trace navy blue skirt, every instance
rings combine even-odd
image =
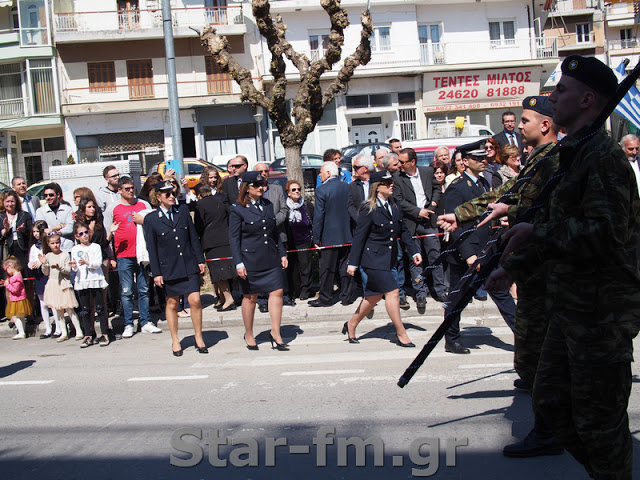
[[[391,271],[371,269],[365,268],[364,271],[367,276],[367,280],[364,289],[364,296],[373,296],[392,291],[399,288]]]
[[[283,271],[280,266],[264,271],[257,272],[249,271],[247,273],[247,279],[238,278],[243,294],[265,294],[283,288]]]
[[[170,280],[164,280],[164,287],[165,295],[168,297],[178,296],[200,291],[200,274],[192,274],[185,278]]]

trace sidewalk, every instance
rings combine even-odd
[[[339,302],[330,307],[311,307],[307,304],[310,299],[304,301],[296,300],[296,306],[283,306],[282,325],[294,323],[315,322],[334,322],[338,325],[348,320],[354,313],[361,299],[348,306],[343,306]],[[205,292],[202,296],[203,310],[203,330],[228,326],[242,326],[242,316],[240,307],[233,311],[227,312],[217,312],[213,306],[213,296]],[[490,300],[482,302],[475,300],[465,310],[462,317],[462,322],[468,324],[470,321],[479,326],[487,325],[504,324],[496,305]],[[412,298],[408,300],[411,306],[409,310],[401,310],[402,318],[419,317],[424,317],[434,321],[442,320],[444,312],[442,304],[428,297],[425,313],[419,313]],[[256,306],[254,324],[259,325],[266,325],[270,323],[269,313],[260,313]],[[374,319],[389,319],[382,299],[375,308]],[[15,329],[8,329],[8,320],[0,324],[0,338],[11,338],[15,333]],[[159,320],[158,327],[168,331],[164,312],[157,314],[150,314],[153,321]],[[192,329],[192,323],[190,318],[179,318],[179,329]],[[110,320],[115,330],[122,329],[122,319],[118,316],[112,316]],[[44,332],[39,331],[35,338]],[[134,312],[134,319],[138,314]]]

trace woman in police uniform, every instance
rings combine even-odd
[[[178,305],[180,295],[187,295],[191,308],[191,318],[194,325],[196,349],[201,354],[209,353],[202,336],[202,310],[200,298],[200,275],[204,273],[204,257],[196,231],[187,207],[184,205],[177,208],[173,184],[169,181],[162,181],[153,186],[159,203],[158,209],[149,213],[144,220],[143,228],[149,256],[150,266],[155,285],[163,287],[167,298],[165,314],[172,338],[172,348],[174,356],[182,356],[183,352],[177,335],[178,325]]]
[[[421,263],[422,259],[415,242],[403,221],[401,213],[397,206],[389,201],[393,192],[393,182],[391,174],[387,170],[371,174],[368,200],[362,204],[359,213],[348,263],[348,273],[353,276],[358,266],[365,271],[367,278],[364,297],[351,319],[344,324],[342,334],[348,334],[348,343],[360,343],[355,337],[355,331],[359,323],[374,307],[381,298],[385,295],[385,306],[388,314],[396,329],[396,342],[399,347],[416,347],[409,339],[400,317],[399,297],[397,284],[391,272],[397,257],[397,240],[398,236],[411,254],[416,265]]]
[[[243,293],[242,312],[245,329],[245,341],[249,350],[258,350],[253,333],[253,326],[256,303],[259,293],[268,293],[268,309],[271,320],[271,328],[269,339],[273,348],[279,350],[288,350],[288,346],[282,342],[280,331],[283,301],[283,281],[282,269],[288,266],[285,248],[276,228],[276,221],[273,206],[267,199],[262,198],[266,180],[259,172],[251,171],[242,173],[242,181],[237,202],[231,205],[229,215],[229,236],[231,249]]]

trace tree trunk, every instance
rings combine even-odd
[[[287,173],[288,180],[294,180],[300,183],[300,185],[304,190],[304,184],[303,173],[301,163],[301,153],[302,145],[295,145],[293,146],[285,147],[285,157],[286,161]]]

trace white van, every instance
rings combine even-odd
[[[434,158],[435,152],[438,147],[443,146],[447,147],[452,155],[455,149],[460,146],[489,138],[491,135],[485,136],[460,136],[444,138],[435,138],[407,141],[402,141],[402,148],[412,148],[416,151],[417,159],[418,166],[426,166],[430,165]]]

